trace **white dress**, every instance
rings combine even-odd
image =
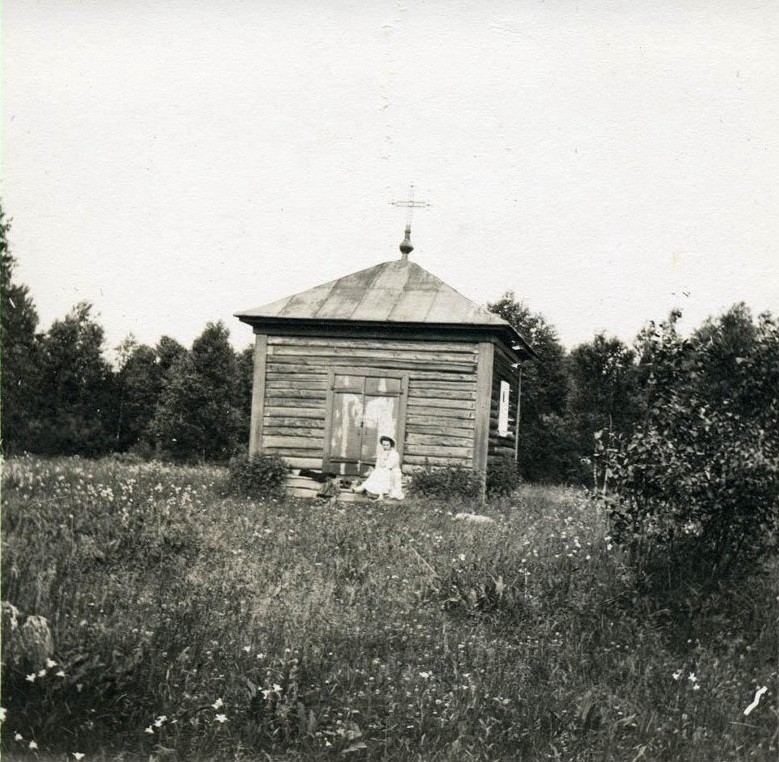
[[[384,495],[397,499],[403,499],[402,485],[401,480],[400,458],[398,452],[394,449],[387,451],[382,450],[378,456],[375,468],[359,488],[373,494]]]

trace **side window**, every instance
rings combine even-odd
[[[503,437],[508,436],[509,430],[509,411],[510,389],[510,384],[505,381],[500,381],[500,393],[498,417],[498,434]]]

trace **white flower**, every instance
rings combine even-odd
[[[84,758],[85,754],[83,753],[78,752],[74,752],[73,755],[77,762]]]
[[[36,679],[36,675],[35,672],[25,676],[26,681],[33,683]]]
[[[682,674],[682,670],[677,670],[672,674],[673,680],[677,681],[681,678]]]
[[[251,647],[247,645],[248,646],[244,646],[242,650],[247,653],[248,653],[251,651]]]
[[[216,710],[220,709],[224,704],[222,698],[217,698],[216,700],[211,706]]]
[[[55,661],[50,658],[49,657],[46,661],[46,667],[50,669],[55,667],[56,665],[57,667],[57,662]]]
[[[47,673],[47,671],[44,667],[44,669],[42,669],[37,673],[38,675],[38,677],[45,677]]]
[[[277,693],[281,693],[283,691],[282,687],[278,684],[273,684],[273,691]]]
[[[160,715],[156,720],[154,724],[155,727],[160,728],[167,719],[167,716],[164,715]]]
[[[0,722],[4,722],[6,718],[7,714],[7,712],[6,708],[2,707],[0,707]]]
[[[29,749],[33,750],[37,750],[38,748],[38,743],[33,740],[29,742],[28,747]]]
[[[423,672],[419,672],[419,676],[423,678],[423,679],[427,679],[430,678],[432,673],[424,671]]]
[[[151,725],[147,727],[146,727],[144,731],[145,733],[149,734],[153,734],[154,732],[154,730],[152,726]]]
[[[215,716],[215,720],[221,724],[222,724],[229,720],[225,714],[218,714]]]
[[[697,683],[696,683],[692,686],[692,690],[696,691],[700,690],[700,685]]]
[[[57,677],[63,678],[66,676],[64,670],[59,670],[56,674]]]
[[[17,732],[14,736],[14,740],[17,741],[21,741],[23,740],[23,736],[19,733]]]
[[[695,683],[697,682],[697,678],[695,674],[691,672],[688,677],[688,681]]]

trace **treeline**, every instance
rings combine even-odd
[[[681,313],[675,310],[665,321],[647,323],[630,346],[617,338],[600,335],[566,353],[554,329],[540,314],[533,314],[509,293],[488,307],[514,325],[531,342],[539,356],[538,362],[526,364],[523,370],[520,459],[523,476],[534,481],[566,481],[603,487],[605,453],[630,436],[641,434],[659,413],[680,419],[690,414],[690,403],[680,404],[679,399],[696,399],[698,417],[715,411],[767,428],[775,440],[779,432],[779,326],[768,312],[755,318],[745,303],[735,305],[721,315],[707,320],[686,338],[676,330]],[[674,372],[669,371],[667,355],[676,357]],[[694,447],[685,457],[694,457]],[[658,393],[665,389],[666,399]]]
[[[165,457],[180,460],[223,460],[248,445],[252,374],[252,348],[236,353],[229,343],[229,332],[222,323],[209,323],[190,349],[164,335],[153,348],[127,338],[118,349],[115,367],[106,361],[104,335],[88,303],[81,303],[45,332],[38,332],[38,316],[28,288],[13,281],[15,261],[7,246],[7,225],[0,212],[2,259],[2,441],[5,454],[25,452],[95,456],[113,452],[134,452],[144,457]],[[521,474],[531,481],[592,483],[598,480],[598,464],[592,455],[607,442],[630,433],[646,421],[656,395],[658,326],[650,323],[630,347],[617,338],[600,335],[568,352],[563,348],[555,330],[542,315],[530,311],[509,292],[488,308],[514,325],[532,343],[540,358],[523,367],[520,454]],[[731,399],[747,399],[744,405],[762,409],[771,395],[771,380],[744,396],[744,363],[751,357],[773,355],[778,328],[767,314],[755,320],[743,303],[704,323],[687,340],[675,335],[694,374],[678,373],[673,382],[680,387],[695,383],[701,398],[718,407]]]
[[[181,460],[224,460],[248,441],[252,370],[251,348],[236,354],[229,343],[229,332],[222,323],[209,323],[188,349],[166,335],[152,348],[129,337],[117,349],[117,364],[113,366],[106,360],[104,332],[87,302],[78,303],[67,316],[53,323],[47,332],[38,332],[38,315],[28,288],[13,281],[15,262],[7,243],[8,224],[0,213],[0,237],[2,277],[2,390],[2,442],[5,455],[27,452],[49,455],[74,454],[89,456],[132,451],[144,457],[166,457]]]

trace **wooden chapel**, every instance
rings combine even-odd
[[[429,467],[460,466],[477,471],[484,482],[490,458],[517,457],[521,386],[520,363],[536,355],[528,343],[509,323],[472,302],[409,258],[412,248],[408,225],[400,257],[236,315],[253,328],[255,339],[250,454],[274,453],[283,457],[293,469],[288,485],[293,494],[313,497],[321,485],[303,474],[341,475],[345,480],[362,478],[375,462],[380,437],[387,434],[395,440],[404,473]]]

